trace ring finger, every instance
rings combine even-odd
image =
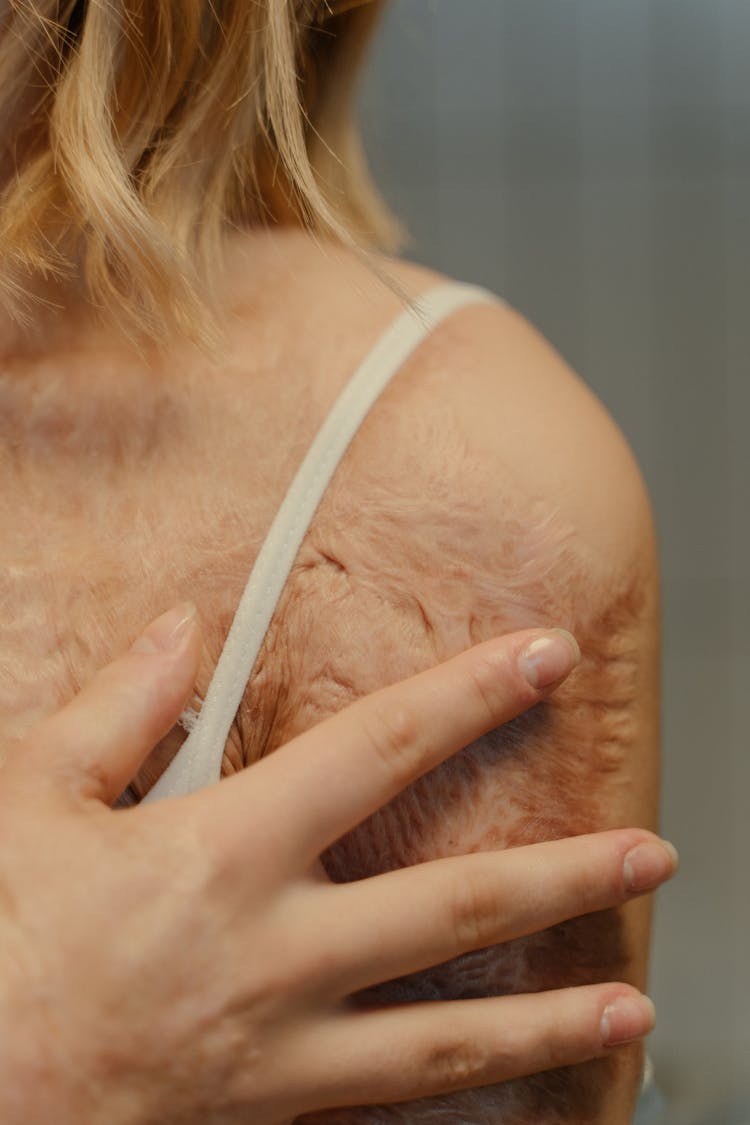
[[[653,890],[676,871],[675,850],[644,829],[624,829],[505,850],[436,860],[341,886],[315,887],[313,893],[328,895],[328,902],[312,912],[304,900],[306,949],[325,949],[330,972],[316,971],[316,987],[342,996],[446,961],[465,953],[539,932],[568,919],[619,905],[638,894]]]

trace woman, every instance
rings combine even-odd
[[[4,475],[2,564],[12,623],[2,635],[3,738],[22,738],[34,720],[63,702],[167,600],[195,599],[206,641],[194,700],[182,723],[192,727],[176,789],[211,779],[200,772],[226,720],[222,773],[236,772],[357,698],[496,634],[524,627],[566,626],[579,638],[585,659],[555,700],[476,742],[328,849],[322,863],[333,881],[347,881],[429,858],[512,846],[625,825],[653,826],[656,814],[657,580],[650,512],[636,468],[612,422],[548,346],[512,310],[474,291],[449,289],[429,271],[360,248],[390,233],[365,176],[349,123],[348,97],[378,4],[121,2],[12,4],[1,26],[2,176],[0,275],[7,307],[0,389]],[[650,908],[641,901],[360,992],[356,1003],[474,997],[620,979],[645,987]],[[643,1062],[638,1044],[607,1059],[563,1072],[417,1103],[322,1112],[324,1121],[628,1122]],[[383,389],[345,437],[314,510],[283,516],[303,538],[281,534],[291,572],[277,603],[259,579],[227,650],[223,646],[249,572],[303,455],[357,367],[360,383],[385,375]],[[145,795],[185,737],[176,725],[136,780],[130,797]],[[266,613],[271,626],[250,644],[248,629]]]

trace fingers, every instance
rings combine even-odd
[[[296,861],[308,865],[328,846],[405,788],[408,784],[475,739],[527,710],[564,679],[581,658],[573,637],[561,631],[528,630],[481,644],[437,667],[362,700],[300,736],[248,771],[221,784],[212,796],[213,807],[209,814],[214,824],[220,817],[227,833],[226,847],[239,848],[249,800],[266,812],[272,832],[279,823],[295,827],[289,835]]]
[[[326,949],[325,964],[332,966],[329,981],[318,969],[316,985],[339,997],[447,961],[462,954],[538,932],[573,917],[617,906],[635,895],[652,890],[674,874],[677,862],[674,849],[646,830],[630,828],[505,850],[438,860],[344,885],[311,888],[312,893],[329,897],[313,914],[307,906],[306,949]],[[309,917],[321,919],[318,927],[310,925]]]
[[[182,604],[160,617],[137,639],[130,651],[97,673],[83,691],[58,713],[42,721],[30,734],[19,761],[21,768],[34,771],[41,767],[41,775],[72,783],[75,789],[109,804],[121,793],[153,747],[176,721],[192,688],[197,671],[200,643],[194,605]]]
[[[609,984],[503,998],[399,1005],[379,1010],[348,1013],[312,1030],[294,1056],[305,1061],[303,1079],[317,1080],[321,1108],[402,1101],[501,1082],[545,1070],[575,1064],[608,1053],[609,1048],[647,1035],[656,1022],[652,1003],[633,988],[624,984]]]

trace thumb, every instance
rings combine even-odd
[[[20,768],[40,768],[45,775],[110,805],[125,788],[156,743],[165,735],[179,716],[194,685],[200,650],[200,639],[195,606],[184,602],[156,619],[134,643],[130,651],[99,671],[82,691],[60,711],[41,722],[27,735],[25,751],[18,759]]]

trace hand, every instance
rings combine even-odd
[[[436,668],[357,703],[241,773],[199,794],[134,808],[111,810],[112,803],[181,711],[196,673],[200,642],[194,620],[183,608],[156,621],[129,653],[99,673],[80,695],[7,754],[0,776],[0,1116],[4,1124],[131,1125],[160,1122],[248,1121],[271,1125],[323,1107],[397,1101],[501,1080],[602,1055],[618,1042],[648,1033],[654,1009],[628,984],[607,984],[534,995],[358,1011],[346,998],[373,984],[618,903],[661,882],[674,871],[673,854],[650,833],[634,828],[508,851],[445,859],[341,886],[322,878],[318,857],[327,846],[447,756],[536,703],[577,662],[573,646],[562,634],[527,631],[485,643]]]

